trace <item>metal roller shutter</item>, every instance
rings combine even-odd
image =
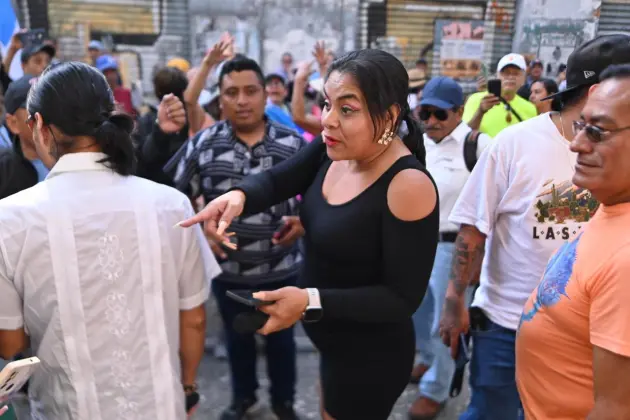
[[[483,19],[484,4],[477,2],[416,1],[410,0],[389,0],[387,6],[387,37],[393,37],[396,41],[398,50],[396,55],[408,66],[413,65],[423,51],[428,52],[425,56],[434,72],[438,69],[437,64],[438,60],[433,60],[433,52],[434,23],[437,18],[470,18]]]
[[[626,33],[626,34],[630,33],[630,0],[617,0],[613,1],[607,0],[603,0],[600,10],[600,17],[598,29],[598,34]]]
[[[426,58],[433,62],[431,43],[433,38],[434,22],[435,18],[481,18],[485,20],[485,55],[484,60],[491,70],[502,56],[511,52],[516,4],[517,0],[465,0],[453,1],[435,0],[431,1],[413,0],[362,0],[359,9],[358,46],[362,48],[371,47],[384,49],[396,55],[408,66],[412,65],[424,48],[428,51]]]
[[[19,0],[24,27],[47,29],[49,34],[57,39],[60,58],[67,60],[87,60],[87,45],[92,38],[102,40],[108,47],[113,47],[114,55],[119,57],[124,80],[128,86],[130,80],[141,80],[145,94],[153,91],[151,80],[155,65],[163,64],[169,59],[175,56],[181,56],[188,59],[190,55],[189,17],[187,0]]]

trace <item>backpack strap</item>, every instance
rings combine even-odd
[[[464,158],[467,168],[471,173],[477,162],[477,156],[478,140],[481,133],[477,130],[472,130],[465,136],[464,147]]]

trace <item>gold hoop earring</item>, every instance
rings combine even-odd
[[[385,131],[381,137],[378,141],[378,144],[386,146],[391,142],[392,138],[392,133],[390,129],[389,128],[385,130]]]

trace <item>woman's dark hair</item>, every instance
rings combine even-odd
[[[26,107],[30,116],[40,113],[45,124],[57,127],[62,133],[64,138],[54,140],[63,152],[72,148],[75,136],[92,136],[107,157],[99,161],[120,175],[131,175],[135,167],[135,158],[130,134],[134,128],[134,122],[131,116],[115,110],[113,94],[104,76],[94,67],[78,62],[64,62],[47,68],[30,90]]]
[[[164,96],[168,94],[172,94],[179,98],[183,103],[184,99],[183,96],[188,84],[188,80],[186,74],[178,68],[172,67],[162,67],[156,71],[153,77],[153,83],[155,96],[161,101]]]
[[[543,78],[532,83],[532,85],[539,82],[542,83],[548,95],[552,95],[560,91],[557,83],[553,80],[548,78]],[[562,103],[559,97],[557,96],[551,100],[551,111],[560,111],[562,108]]]
[[[352,75],[365,98],[370,115],[373,121],[375,131],[377,135],[380,125],[392,106],[397,105],[400,109],[400,113],[393,125],[392,132],[397,133],[403,121],[406,123],[408,133],[404,136],[403,142],[424,166],[426,159],[426,153],[422,136],[412,117],[410,108],[407,102],[409,81],[407,70],[399,60],[389,53],[376,49],[364,49],[348,53],[334,60],[330,67],[326,76],[326,81],[331,73],[336,71],[342,73]]]

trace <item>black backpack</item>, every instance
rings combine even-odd
[[[476,130],[471,130],[465,137],[463,154],[464,152],[464,159],[467,168],[471,173],[477,162],[477,156],[478,140],[481,133]]]

